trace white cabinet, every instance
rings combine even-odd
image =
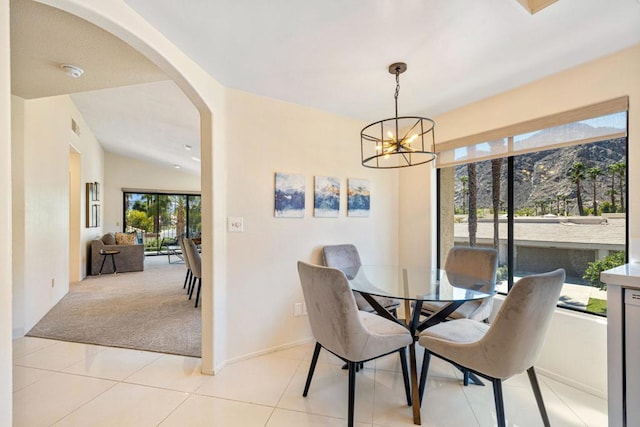
[[[638,405],[640,394],[640,289],[624,289],[625,306],[624,307],[625,328],[624,339],[625,378],[626,394],[626,426],[640,426],[640,405]]]
[[[601,281],[607,284],[607,313],[608,407],[609,427],[633,427],[640,426],[640,362],[640,263],[630,263],[601,273]]]

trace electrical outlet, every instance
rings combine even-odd
[[[294,317],[302,316],[303,314],[303,303],[295,303],[294,306]]]
[[[306,303],[303,302],[302,305],[302,315],[308,315]]]

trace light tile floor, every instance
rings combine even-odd
[[[14,340],[14,426],[218,426],[267,427],[344,426],[347,412],[347,376],[338,359],[323,350],[307,399],[301,396],[313,348],[311,343],[228,365],[216,376],[199,375],[200,359],[187,357],[26,337]],[[459,373],[448,364],[433,358],[422,408],[422,426],[495,426],[495,414],[491,387],[462,386]],[[367,363],[357,377],[356,426],[412,426],[411,411],[404,401],[402,379],[396,355]],[[606,401],[539,375],[552,426],[607,426]],[[509,426],[538,426],[543,425],[525,373],[504,383],[505,403]]]

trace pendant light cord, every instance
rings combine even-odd
[[[398,117],[398,99],[400,88],[399,79],[400,71],[400,70],[397,66],[395,76],[396,74],[396,88],[394,96],[395,102],[395,116]]]
[[[400,144],[399,128],[398,121],[398,97],[400,89],[399,78],[400,72],[400,68],[396,67],[395,71],[396,79],[396,88],[394,96],[395,102],[395,124],[396,146],[396,151],[403,147]]]

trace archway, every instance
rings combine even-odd
[[[185,94],[199,111],[201,126],[201,183],[202,205],[202,234],[211,238],[203,239],[202,250],[203,263],[202,304],[202,372],[208,374],[215,373],[215,354],[213,300],[214,302],[214,265],[224,265],[225,249],[217,250],[214,258],[214,194],[223,194],[223,189],[214,192],[214,172],[225,167],[220,160],[214,167],[214,134],[220,134],[213,126],[213,110],[220,111],[217,117],[221,120],[224,115],[222,107],[225,89],[209,75],[201,69],[123,2],[116,4],[109,2],[91,2],[79,0],[35,0],[39,2],[77,16],[111,33],[140,52],[165,72]],[[217,269],[215,274],[221,274],[225,269]]]

